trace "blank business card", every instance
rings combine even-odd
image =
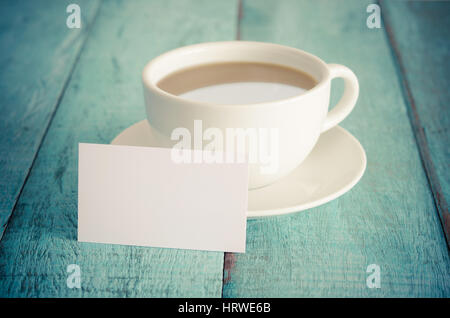
[[[171,149],[79,143],[78,202],[78,241],[89,242],[201,250],[235,252],[245,252],[246,232],[246,220],[248,185],[248,163],[175,163],[171,157]],[[198,151],[188,151],[193,154]]]

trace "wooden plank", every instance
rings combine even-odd
[[[294,296],[325,297],[385,297],[450,296],[450,269],[447,246],[441,232],[439,221],[408,118],[406,104],[401,92],[401,83],[396,71],[385,30],[366,28],[366,8],[372,1],[349,0],[344,2],[318,1],[270,1],[244,0],[240,35],[243,40],[269,41],[296,47],[312,52],[330,63],[341,63],[354,70],[360,81],[360,96],[355,111],[341,124],[359,139],[366,151],[368,159],[367,171],[358,185],[342,197],[323,206],[293,215],[249,221],[247,229],[247,249],[245,254],[226,254],[223,296],[228,297]],[[381,288],[369,289],[366,284],[366,268],[372,263],[380,266]],[[337,90],[333,89],[335,102]]]
[[[82,19],[83,27],[79,29],[69,29],[66,25],[66,9],[67,3],[59,1],[0,1],[1,18],[0,25],[0,105],[0,173],[0,239],[2,237],[8,221],[53,114],[59,102],[63,89],[67,82],[86,37],[87,32],[98,8],[99,2],[83,0],[77,2],[82,8]]]
[[[382,10],[386,29],[399,66],[399,71],[403,79],[403,86],[405,98],[408,103],[408,112],[419,148],[421,156],[434,197],[448,245],[450,246],[450,214],[448,208],[448,201],[450,197],[450,173],[448,173],[450,166],[450,113],[447,108],[450,100],[450,73],[450,46],[448,42],[450,38],[450,2],[392,2],[382,2]]]
[[[57,296],[84,297],[88,296],[123,297],[127,296],[148,297],[202,296],[220,297],[222,284],[223,253],[82,243],[76,242],[77,222],[77,156],[78,142],[108,143],[123,129],[145,117],[141,78],[141,70],[148,60],[167,50],[196,42],[233,39],[236,32],[237,3],[233,1],[177,1],[136,1],[105,1],[102,5],[97,19],[84,48],[64,96],[47,134],[0,246],[0,296],[52,297]],[[66,269],[69,264],[78,264],[81,269],[81,289],[69,289],[66,285],[67,274]]]

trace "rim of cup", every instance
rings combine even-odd
[[[258,46],[262,49],[270,49],[283,50],[290,53],[299,54],[312,61],[321,67],[321,76],[320,80],[313,76],[308,72],[297,67],[290,67],[305,73],[313,77],[318,82],[315,86],[298,95],[286,98],[265,102],[249,103],[239,104],[240,107],[254,107],[283,102],[293,102],[301,100],[304,96],[309,95],[322,88],[330,79],[331,75],[328,66],[323,60],[316,56],[303,50],[283,45],[265,42],[249,41],[221,41],[217,42],[207,42],[185,46],[168,51],[156,57],[147,63],[144,68],[142,74],[142,80],[145,87],[162,96],[173,99],[179,102],[194,104],[197,106],[213,107],[236,107],[236,104],[218,104],[209,102],[195,101],[172,94],[165,91],[158,87],[157,84],[162,78],[174,72],[184,69],[183,66],[163,76],[155,76],[153,73],[156,66],[166,59],[175,58],[184,54],[193,53],[200,53],[201,51],[210,49],[214,47],[217,48],[221,46],[226,47],[235,46],[237,50],[246,47],[250,47],[257,48]],[[280,63],[272,62],[266,62],[276,65],[287,66]],[[210,64],[200,62],[191,66]],[[250,58],[241,62],[252,62]],[[218,63],[219,61],[211,63]]]

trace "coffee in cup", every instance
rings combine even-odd
[[[267,102],[294,97],[312,88],[317,84],[312,76],[294,68],[270,63],[248,62],[225,62],[199,65],[180,70],[169,75],[159,81],[157,87],[171,94],[195,101],[222,104],[243,104]]]

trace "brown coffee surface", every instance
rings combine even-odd
[[[183,69],[168,75],[157,83],[158,87],[163,90],[174,95],[179,95],[199,88],[221,84],[243,82],[267,82],[284,84],[298,87],[307,90],[311,89],[317,84],[313,77],[308,74],[296,69],[276,64],[253,62],[225,62],[221,63],[205,64]]]

